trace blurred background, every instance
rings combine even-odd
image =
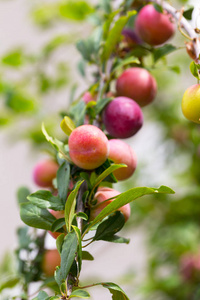
[[[199,146],[200,136],[199,127],[184,119],[181,112],[181,100],[185,89],[196,82],[189,69],[190,59],[185,50],[184,39],[178,31],[170,43],[180,46],[179,51],[167,56],[167,68],[165,61],[152,71],[158,82],[158,94],[153,106],[144,108],[145,120],[144,126],[138,134],[126,141],[134,148],[138,158],[138,168],[132,178],[115,186],[121,191],[134,186],[148,186],[157,187],[163,184],[172,187],[176,192],[176,196],[148,197],[136,201],[132,206],[132,216],[124,231],[124,235],[132,240],[129,245],[115,245],[102,242],[92,245],[90,250],[97,262],[84,262],[82,280],[88,282],[92,280],[114,281],[121,284],[131,299],[152,299],[156,300],[179,299],[200,299],[200,270],[191,259],[198,256],[199,250],[200,176],[200,150]],[[89,36],[95,24],[92,8],[93,2],[87,4],[83,11],[69,10],[63,2],[49,1],[2,0],[0,4],[0,95],[1,99],[0,122],[0,163],[1,177],[0,184],[1,196],[0,229],[2,240],[0,244],[0,257],[3,262],[5,253],[13,251],[17,246],[16,228],[22,224],[16,199],[17,190],[21,186],[27,186],[33,193],[37,189],[32,180],[32,171],[37,162],[47,157],[44,145],[44,139],[40,130],[43,121],[52,133],[62,138],[62,133],[59,126],[58,112],[65,111],[73,98],[79,96],[91,83],[88,78],[89,74],[81,76],[82,64],[81,57],[76,48],[76,42]],[[198,0],[194,1],[172,1],[175,7],[180,8],[184,5],[194,5],[192,26],[200,28],[200,5]],[[94,299],[109,299],[108,293],[98,288],[94,288]],[[55,247],[55,241],[49,237],[47,247]],[[193,262],[187,265],[185,260]],[[180,271],[187,267],[191,269]],[[187,276],[187,271],[193,275]],[[181,291],[179,287],[185,284]]]

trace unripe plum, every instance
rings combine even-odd
[[[97,201],[95,205],[91,207],[90,214],[90,221],[94,220],[99,214],[107,205],[113,201],[113,199],[106,201],[108,199],[119,195],[121,193],[111,188],[105,187],[99,187],[95,195],[94,196],[94,200],[96,200]],[[131,213],[130,203],[127,204],[118,209],[124,216],[125,220],[126,223],[129,218]]]
[[[125,97],[118,97],[114,99],[105,107],[102,117],[103,118],[103,122],[108,133],[112,136],[118,138],[127,138],[132,136],[142,127],[143,123],[143,115],[140,106],[133,100],[129,98]]]
[[[185,92],[182,99],[182,111],[184,115],[187,119],[196,123],[200,124],[200,84],[195,84],[188,88]]]
[[[74,164],[81,168],[88,170],[94,169],[98,167],[105,162],[108,156],[108,140],[105,134],[97,127],[93,125],[82,125],[73,130],[69,138],[68,144],[69,146],[69,153],[72,160]]]
[[[51,187],[53,186],[52,181],[56,176],[57,171],[59,167],[59,165],[53,160],[44,160],[46,161],[39,162],[35,167],[33,171],[33,179],[35,183],[36,184],[41,187],[47,187],[45,188]]]
[[[65,217],[65,213],[64,210],[60,211],[55,211],[50,209],[49,211],[56,219],[63,218]],[[58,239],[56,238],[62,233],[60,232],[56,232],[48,231],[48,232],[54,239]],[[66,230],[66,225],[64,229]]]
[[[49,277],[53,276],[57,266],[59,266],[61,261],[60,255],[57,249],[48,249],[50,250],[46,250],[44,253],[42,264],[42,269],[44,274],[48,277]]]
[[[114,171],[113,173],[118,180],[124,180],[129,178],[134,172],[136,168],[137,164],[137,160],[136,155],[132,148],[126,143],[118,139],[113,139],[109,140],[109,153],[108,157],[114,161],[114,163],[118,164],[119,163],[123,163],[127,165],[127,167],[125,168],[121,168]]]
[[[157,86],[156,81],[152,75],[145,69],[143,68],[134,67],[128,69],[124,71],[118,79],[117,78],[116,87],[117,95],[120,96],[125,96],[130,98],[136,101],[139,105],[143,107],[143,106],[147,105],[153,101],[156,95],[157,90]]]
[[[136,19],[135,24],[135,28],[137,33],[143,41],[151,45],[159,45],[164,43],[174,34],[175,30],[175,26],[172,19],[172,16],[166,12],[162,13],[158,12],[151,3],[143,7],[139,12]]]

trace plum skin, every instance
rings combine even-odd
[[[69,137],[68,146],[69,144],[69,153],[70,157],[74,164],[81,168],[88,170],[94,169],[98,167],[105,162],[108,156],[108,140],[105,134],[97,127],[93,125],[82,125],[73,130]]]
[[[33,179],[34,183],[40,187],[50,188],[53,187],[52,181],[56,176],[59,166],[54,160],[47,160],[39,162],[34,168],[33,173]]]
[[[133,100],[129,98],[125,97],[117,97],[110,102],[105,108],[102,116],[103,122],[107,131],[112,137],[119,138],[128,138],[136,134],[143,124],[143,115],[140,106]]]
[[[182,111],[185,117],[189,120],[198,124],[200,124],[200,84],[197,84],[190,86],[185,92],[182,99]]]
[[[171,37],[172,37],[175,31],[175,26],[171,19],[172,19],[172,15],[165,13],[161,13],[156,10],[152,4],[148,4],[143,7],[139,12],[135,22],[135,28],[136,32],[143,41],[149,44],[154,46],[163,44],[164,43]]]
[[[50,277],[53,276],[56,269],[56,267],[60,265],[61,261],[60,255],[57,249],[49,249],[44,252],[44,253],[42,261],[42,270],[46,277]]]
[[[154,99],[156,95],[157,89],[157,84],[155,79],[146,69],[137,67],[133,67],[128,69],[123,72],[117,80],[116,83],[116,87],[117,95],[120,96],[124,96],[132,99],[138,103],[141,107],[145,106],[151,103]]]
[[[94,200],[97,200],[97,203],[93,206],[91,207],[90,214],[90,221],[94,220],[99,214],[107,205],[113,201],[113,199],[106,201],[108,199],[119,195],[121,193],[111,188],[105,187],[99,187],[97,190],[97,191],[94,196]],[[130,216],[131,212],[130,204],[129,203],[125,205],[118,209],[124,216],[125,220],[125,222],[127,222]]]
[[[121,168],[114,171],[113,173],[117,180],[123,180],[127,179],[132,176],[136,168],[137,164],[137,158],[135,153],[131,147],[126,143],[118,139],[113,139],[109,140],[109,153],[108,158],[112,159],[116,164],[121,163],[125,164],[128,166],[125,168]]]

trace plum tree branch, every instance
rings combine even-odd
[[[193,46],[193,50],[195,59],[194,59],[196,63],[200,63],[199,57],[200,53],[200,41],[199,41],[197,33],[196,33],[194,28],[190,25],[187,19],[183,16],[181,11],[179,11],[168,3],[164,1],[160,0],[152,0],[151,2],[155,3],[163,7],[164,11],[165,10],[172,15],[185,31],[191,39],[192,44]],[[148,2],[148,0],[146,0],[144,1]]]

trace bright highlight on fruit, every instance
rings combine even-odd
[[[183,96],[182,101],[182,111],[185,117],[189,120],[196,123],[200,124],[200,84],[195,84],[197,85],[193,85],[186,90]]]

